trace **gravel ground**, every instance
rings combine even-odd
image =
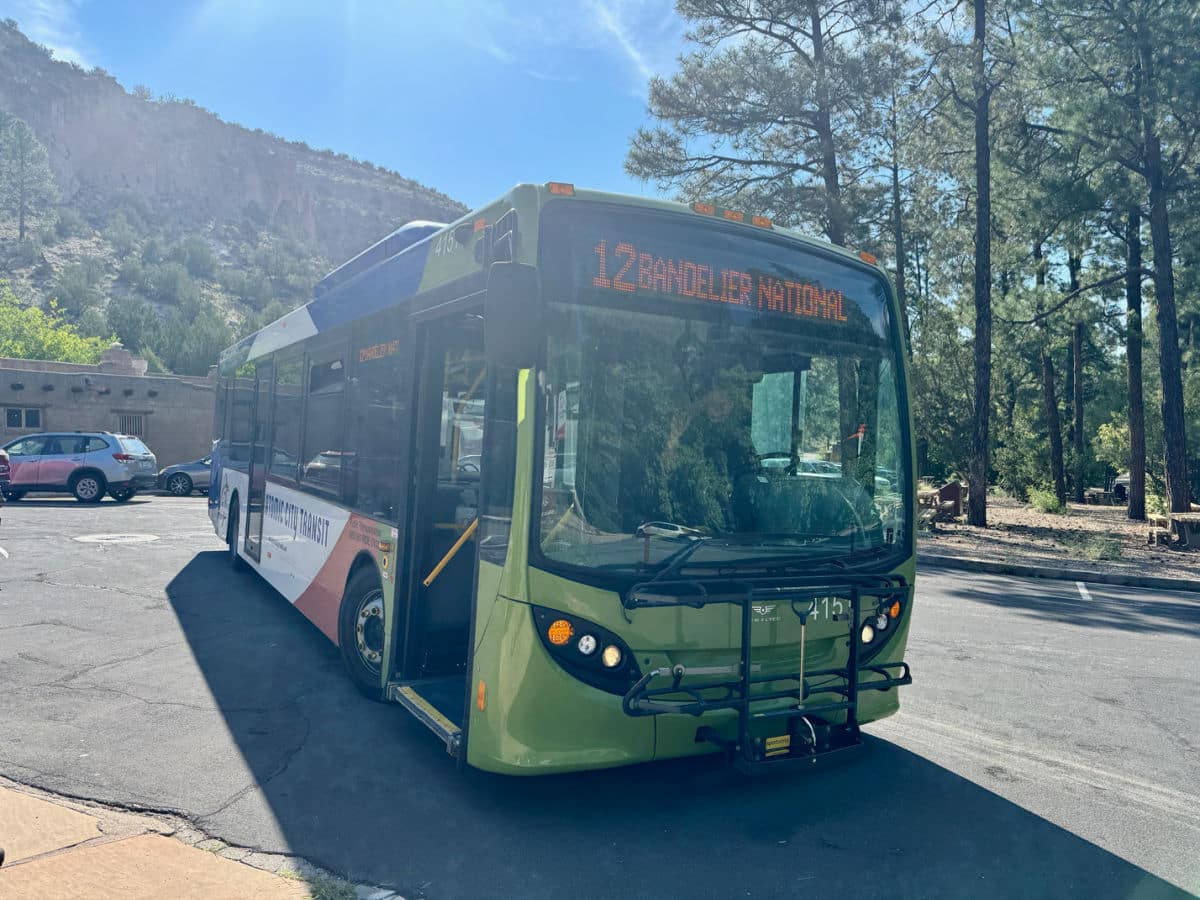
[[[988,528],[978,528],[958,523],[939,523],[935,532],[920,532],[918,540],[918,550],[944,555],[1030,565],[1068,566],[1102,572],[1200,580],[1200,551],[1185,551],[1147,545],[1147,523],[1127,520],[1125,507],[1070,504],[1066,514],[1044,513],[1009,497],[994,495],[988,498]]]

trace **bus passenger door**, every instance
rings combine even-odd
[[[417,434],[418,460],[413,474],[415,495],[410,533],[412,560],[404,671],[408,679],[453,678],[464,688],[476,562],[476,538],[472,526],[478,516],[486,388],[482,330],[479,316],[466,315],[434,324],[424,331]],[[466,693],[451,694],[458,702],[443,712],[455,719],[461,716]]]
[[[249,482],[247,502],[246,531],[244,544],[246,552],[256,561],[260,560],[263,523],[263,509],[268,461],[267,455],[270,431],[271,397],[274,369],[272,361],[268,359],[258,363],[254,392],[252,437],[249,466]]]

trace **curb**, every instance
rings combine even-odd
[[[1004,563],[918,552],[917,557],[918,566],[927,566],[1023,577],[1073,581],[1196,593],[1200,593],[1200,581],[1172,578],[1106,573],[1076,569],[1054,568],[1024,564]]]

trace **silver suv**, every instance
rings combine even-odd
[[[3,445],[10,462],[10,482],[2,488],[5,499],[19,501],[28,491],[68,492],[84,503],[98,503],[107,491],[117,502],[125,502],[142,489],[155,487],[157,482],[157,465],[155,456],[137,437],[103,432],[73,432],[26,435]]]

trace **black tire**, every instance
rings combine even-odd
[[[193,489],[193,483],[191,478],[186,473],[180,472],[175,472],[166,479],[165,487],[168,492],[176,496],[189,496]]]
[[[10,502],[15,502],[19,501],[24,497],[26,492],[22,490],[8,491],[7,490],[3,492],[4,499]]]
[[[231,501],[227,522],[227,527],[225,539],[228,545],[227,558],[230,568],[235,571],[242,571],[246,570],[246,564],[237,551],[237,537],[239,532],[240,516],[240,508],[237,496],[235,494]]]
[[[90,471],[85,471],[72,478],[69,487],[72,493],[80,503],[99,503],[103,498],[107,487],[104,477],[98,473]]]
[[[118,503],[124,503],[136,496],[137,491],[129,487],[108,492],[111,498]]]
[[[364,566],[355,573],[347,585],[339,610],[339,649],[345,669],[357,689],[367,698],[377,702],[384,700],[381,673],[386,626],[381,582],[376,570],[370,566]]]

